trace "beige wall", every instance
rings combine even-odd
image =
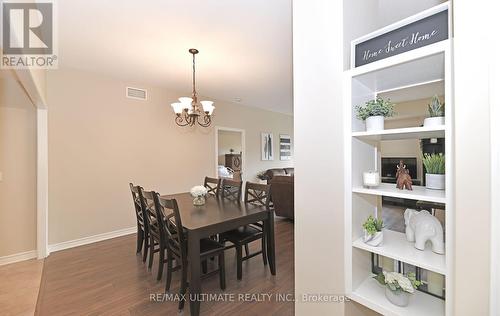
[[[0,180],[0,257],[35,250],[36,248],[36,112],[17,82],[10,79],[0,79],[0,173],[2,173],[2,180]]]
[[[246,160],[247,178],[251,180],[258,172],[269,168],[293,166],[293,162],[267,161],[260,161],[260,132],[272,131],[277,139],[279,133],[293,134],[292,116],[216,101],[216,109],[212,128],[181,128],[176,126],[170,104],[183,94],[168,92],[162,88],[148,87],[148,101],[139,101],[125,98],[125,86],[145,87],[129,82],[122,82],[88,73],[58,70],[48,73],[49,135],[49,245],[135,226],[135,221],[128,184],[132,182],[163,193],[187,192],[194,185],[201,184],[205,175],[216,175],[214,126],[220,126],[244,129],[246,133]]]
[[[231,149],[234,149],[234,154],[238,154],[242,151],[241,132],[221,130],[219,130],[218,135],[218,165],[225,165],[225,154],[229,154]]]

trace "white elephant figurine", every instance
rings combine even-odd
[[[406,230],[406,237],[409,242],[415,242],[415,248],[421,250],[425,250],[425,245],[428,240],[432,242],[432,251],[439,254],[444,254],[444,238],[443,229],[438,219],[425,210],[420,211],[420,212],[413,209],[406,209],[404,215]]]

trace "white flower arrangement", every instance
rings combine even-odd
[[[383,274],[380,274],[374,277],[380,284],[384,285],[393,292],[397,292],[401,291],[406,292],[412,294],[417,287],[422,283],[416,279],[414,273],[408,273],[406,276],[400,273],[394,272],[389,272],[383,271]]]
[[[206,188],[203,186],[193,186],[195,187],[191,188],[190,192],[193,197],[203,197],[208,193],[207,188]]]

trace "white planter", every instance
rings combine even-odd
[[[441,190],[445,190],[445,175],[443,174],[426,174],[426,188],[429,189]]]
[[[424,126],[427,127],[436,126],[440,126],[445,124],[445,117],[430,117],[424,119]]]
[[[376,247],[381,245],[383,241],[383,231],[378,232],[374,235],[369,235],[365,229],[364,233],[364,237],[363,239],[365,243],[371,246]]]
[[[384,117],[382,116],[371,116],[367,118],[365,122],[366,126],[366,131],[377,131],[384,130]]]
[[[386,287],[385,292],[385,294],[388,300],[393,304],[402,307],[408,306],[410,297],[410,293],[405,292],[403,291],[395,292],[391,291],[388,287]]]

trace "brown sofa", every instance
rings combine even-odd
[[[268,182],[271,186],[271,197],[274,207],[276,216],[285,217],[294,220],[294,168],[285,168],[283,169],[268,169],[265,174]]]

